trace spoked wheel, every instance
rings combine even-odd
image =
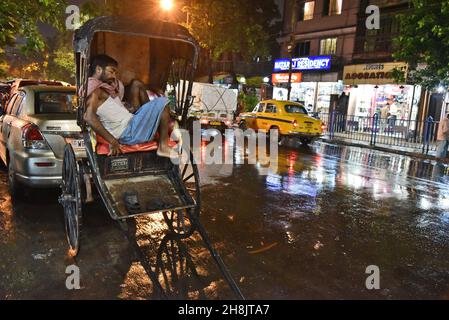
[[[198,290],[200,278],[186,246],[180,241],[178,237],[172,233],[170,233],[162,240],[157,253],[156,273],[159,277],[161,285],[164,290],[169,296],[173,296],[177,298],[187,298],[189,292]]]
[[[63,169],[62,176],[62,194],[59,199],[60,204],[64,207],[64,218],[67,238],[69,246],[69,253],[73,258],[78,254],[80,245],[79,241],[82,216],[82,212],[81,185],[80,180],[81,178],[79,164],[77,163],[73,149],[70,144],[66,144],[64,151]]]
[[[194,162],[192,151],[188,154],[184,149],[181,154],[181,162],[177,168],[180,170],[177,173],[181,181],[182,186],[186,191],[187,193],[195,203],[195,207],[193,208],[167,212],[163,212],[164,219],[168,226],[170,231],[175,234],[181,239],[189,238],[196,230],[197,226],[196,225],[199,220],[200,210],[201,206],[200,187],[199,175],[197,166]]]

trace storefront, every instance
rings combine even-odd
[[[332,95],[340,95],[343,91],[343,82],[338,80],[338,72],[328,72],[331,68],[331,56],[311,56],[313,57],[296,58],[292,59],[292,69],[294,73],[300,71],[302,75],[299,82],[292,79],[291,86],[291,95],[290,100],[297,101],[303,104],[309,112],[317,112],[328,113],[329,111]],[[288,94],[288,73],[290,65],[288,59],[281,59],[275,61],[275,66],[272,78],[272,82],[274,86],[273,91],[273,99],[280,100],[287,100]],[[280,74],[284,76],[279,77]]]
[[[421,94],[421,87],[397,83],[394,77],[394,70],[398,70],[407,72],[407,64],[398,62],[400,63],[383,63],[356,65],[346,66],[344,69],[344,75],[345,93],[349,94],[348,116],[363,117],[371,117],[376,113],[383,117],[393,117],[399,120],[415,120],[418,112],[419,102]]]
[[[292,101],[297,101],[303,104],[309,112],[329,113],[331,98],[332,95],[340,95],[343,91],[344,86],[342,81],[338,81],[336,82],[310,82],[292,83],[291,98]],[[273,91],[273,98],[277,100],[287,100],[288,89],[276,86]]]

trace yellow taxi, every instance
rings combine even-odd
[[[298,138],[304,144],[309,144],[313,142],[317,139],[322,136],[325,126],[322,121],[309,116],[306,110],[302,104],[290,101],[266,100],[259,103],[252,112],[245,113],[241,114],[239,124],[240,128],[244,130],[249,129],[253,129],[257,131],[261,130],[268,132],[273,129],[278,129],[280,138],[285,137],[291,137]]]

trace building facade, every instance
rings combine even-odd
[[[331,111],[332,104],[344,90],[343,75],[344,66],[352,63],[356,39],[358,19],[360,4],[360,0],[317,0],[313,1],[291,0],[285,0],[284,7],[283,36],[278,39],[281,45],[281,55],[285,58],[294,58],[303,57],[312,60],[329,57],[331,61],[326,69],[315,68],[311,70],[307,68],[295,70],[302,73],[301,82],[292,84],[291,99],[303,102],[309,111],[327,113]],[[274,98],[281,99],[285,98],[287,89],[285,84],[274,83]]]
[[[417,119],[420,105],[422,90],[420,86],[409,85],[396,81],[393,73],[397,70],[407,73],[408,67],[406,63],[394,61],[393,54],[395,50],[394,39],[400,35],[400,23],[398,15],[406,12],[409,7],[409,0],[362,0],[358,17],[357,30],[352,65],[345,66],[343,80],[346,86],[345,91],[350,95],[348,110],[348,114],[357,117],[371,117],[377,113],[382,117],[411,122]],[[365,11],[371,4],[379,8],[379,28],[368,28],[366,24],[369,16]]]
[[[420,87],[397,82],[393,74],[398,70],[407,73],[408,65],[393,59],[394,40],[400,33],[398,15],[407,11],[409,7],[409,0],[285,0],[284,5],[283,36],[278,39],[282,47],[281,54],[285,59],[300,57],[331,56],[331,68],[324,70],[294,70],[302,72],[301,82],[292,84],[291,99],[303,102],[310,111],[328,113],[335,110],[338,98],[343,93],[349,97],[343,111],[339,106],[338,111],[353,117],[371,117],[375,114],[407,121],[422,120],[426,113],[424,105],[429,104],[430,97],[426,100],[425,93]],[[379,28],[367,27],[367,21],[375,12],[366,10],[371,4],[379,8]],[[285,99],[288,85],[274,82],[274,98]]]

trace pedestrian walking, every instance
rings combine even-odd
[[[440,122],[437,138],[438,147],[437,150],[437,157],[443,159],[447,157],[448,150],[449,144],[449,112],[444,119]]]

